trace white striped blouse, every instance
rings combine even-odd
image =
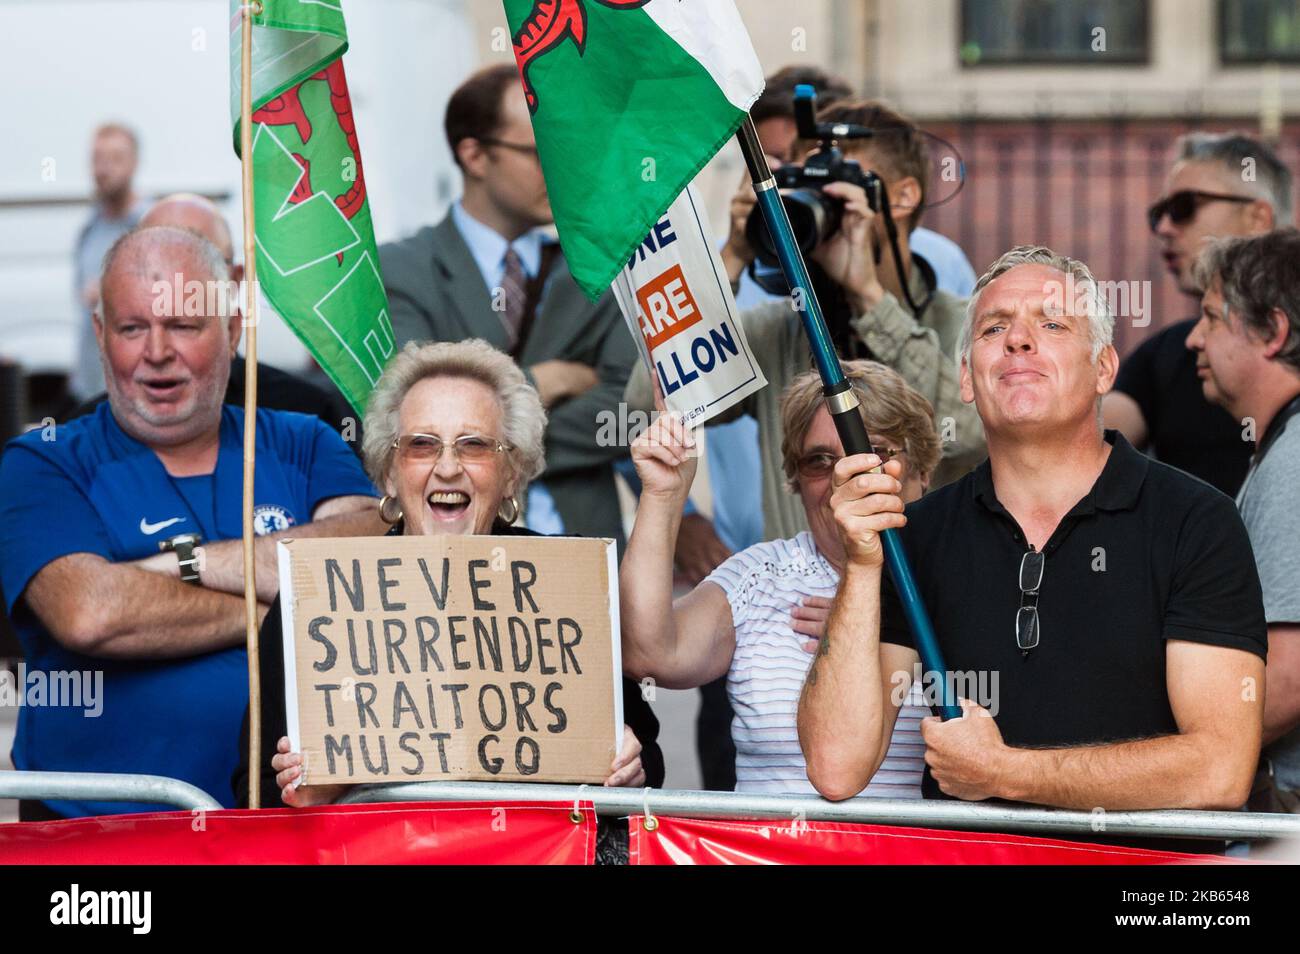
[[[807,596],[833,597],[840,578],[828,561],[817,551],[811,533],[805,530],[793,538],[762,542],[732,556],[705,580],[722,588],[730,604],[737,644],[728,675],[728,693],[735,713],[731,730],[736,749],[737,791],[770,794],[817,794],[808,779],[796,729],[798,700],[812,656],[801,647],[808,638],[792,630],[792,611]],[[920,721],[931,713],[922,705],[921,688],[914,682],[897,720],[884,763],[861,795],[875,797],[920,798],[925,749],[919,730]]]

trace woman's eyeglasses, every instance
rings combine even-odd
[[[1019,575],[1019,584],[1022,595],[1022,602],[1016,618],[1016,633],[1017,645],[1025,655],[1039,644],[1040,627],[1037,603],[1045,565],[1045,553],[1031,549],[1022,558]]]
[[[1212,201],[1224,201],[1238,203],[1248,203],[1256,200],[1251,197],[1207,192],[1196,190],[1180,190],[1158,201],[1149,208],[1147,214],[1150,230],[1155,232],[1164,216],[1168,215],[1172,224],[1183,225],[1193,218],[1202,204]]]
[[[824,452],[807,454],[796,461],[796,470],[800,476],[809,479],[817,479],[822,478],[831,473],[840,456]],[[887,447],[876,447],[873,452],[884,462],[892,459],[902,454],[903,450],[899,448]]]
[[[440,460],[445,447],[451,447],[454,455],[462,464],[477,464],[486,462],[497,454],[511,450],[510,446],[494,439],[473,435],[462,436],[451,442],[446,442],[437,436],[421,433],[412,433],[398,437],[393,445],[401,459],[408,462],[436,462]]]

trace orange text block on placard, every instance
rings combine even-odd
[[[680,266],[676,264],[637,289],[636,294],[641,310],[642,331],[648,346],[652,351],[665,341],[700,321],[702,316],[690,291]]]

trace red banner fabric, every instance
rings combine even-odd
[[[648,831],[645,816],[631,816],[629,865],[853,864],[858,865],[1018,864],[1118,865],[1225,862],[1222,857],[1098,845],[1024,836],[825,822],[694,819],[655,816]]]
[[[399,803],[326,806],[304,809],[194,811],[93,817],[53,822],[26,822],[0,825],[0,865],[17,864],[556,864],[593,865],[597,824],[590,802],[578,805],[580,821],[573,821],[574,803],[511,802],[475,803]]]

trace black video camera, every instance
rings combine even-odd
[[[848,182],[863,188],[873,213],[889,208],[883,181],[874,173],[863,169],[859,162],[846,158],[838,146],[838,141],[871,138],[875,132],[869,127],[843,123],[817,123],[815,119],[816,92],[812,86],[802,84],[796,88],[794,104],[795,119],[801,140],[819,140],[820,146],[802,165],[786,164],[774,170],[773,175],[801,252],[806,256],[840,229],[843,203],[821,191],[828,182]],[[770,268],[780,266],[776,250],[760,210],[755,207],[746,223],[746,237],[759,263]]]

